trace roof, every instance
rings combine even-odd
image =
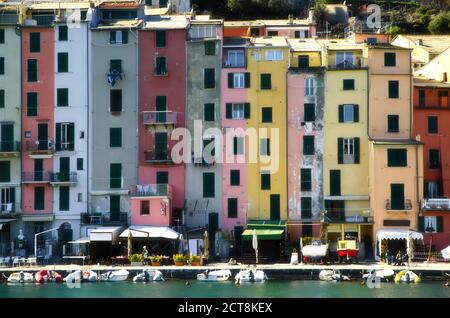
[[[267,27],[283,27],[304,26],[308,26],[312,23],[307,19],[293,19],[291,24],[289,19],[278,19],[276,20],[257,20],[261,23]]]
[[[224,27],[250,27],[248,26],[257,27],[263,27],[264,25],[263,23],[257,20],[252,20],[254,21],[224,21]]]
[[[221,19],[212,19],[211,20],[210,15],[195,15],[195,17],[191,17],[190,19],[190,23],[193,24],[223,24],[223,20]]]
[[[326,40],[322,39],[318,39],[317,42],[323,45],[329,50],[359,50],[363,48],[363,44],[361,43],[356,43],[352,41],[350,41],[346,39],[332,39]]]
[[[144,13],[146,16],[159,15],[164,15],[168,13],[169,12],[169,8],[165,7],[166,8],[156,8],[145,6],[144,9]]]
[[[133,0],[104,0],[97,4],[96,7],[102,9],[123,9],[134,8],[136,9],[140,7],[139,3]]]
[[[398,140],[394,139],[390,140],[382,139],[371,139],[375,145],[422,145],[423,143],[419,141],[411,139],[405,140]]]
[[[276,36],[270,37],[272,36],[266,36],[264,37],[258,37],[252,38],[251,42],[253,46],[260,47],[268,47],[272,46],[273,47],[287,47],[287,42],[285,37]]]
[[[438,54],[450,47],[450,34],[448,35],[398,35],[405,38],[412,42],[413,45],[417,45],[415,41],[421,40],[422,42],[419,46],[430,53]]]
[[[429,87],[446,88],[450,88],[450,82],[443,82],[428,78],[420,76],[415,76],[413,80],[413,82],[414,86],[421,87]]]
[[[289,45],[292,51],[321,51],[322,47],[321,46],[317,41],[316,39],[307,38],[303,39],[297,39],[289,38],[291,39],[287,39]]]
[[[172,15],[168,16],[150,16],[144,25],[143,29],[186,29],[189,23],[188,18],[183,15]]]
[[[248,43],[247,39],[239,37],[224,37],[223,40],[223,45],[224,47],[231,46],[235,46],[233,47],[240,46],[244,46]]]
[[[369,43],[366,43],[369,49],[380,49],[387,50],[385,49],[400,50],[412,50],[412,48],[403,47],[397,46],[391,44],[383,43],[377,43],[373,44]]]
[[[131,28],[135,28],[139,27],[142,23],[144,21],[137,19],[135,20],[117,20],[109,22],[104,22],[100,23],[97,27],[93,28],[94,30],[97,29],[116,29]]]

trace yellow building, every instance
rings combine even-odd
[[[250,87],[247,99],[250,106],[250,117],[247,122],[247,128],[254,128],[258,133],[257,145],[246,138],[246,156],[250,163],[247,166],[248,194],[248,203],[247,220],[287,220],[287,196],[286,145],[286,75],[289,63],[289,50],[285,37],[261,37],[253,39],[248,51],[247,63],[250,74]],[[251,153],[257,150],[257,161],[252,163]]]
[[[332,243],[331,251],[338,238],[347,234],[359,238],[361,243],[359,256],[363,259],[372,249],[372,232],[373,216],[370,209],[369,200],[369,185],[368,174],[369,168],[367,126],[367,115],[368,73],[367,62],[363,55],[363,45],[341,40],[321,41],[324,49],[324,63],[327,68],[325,80],[324,137],[323,177],[324,181],[324,206],[325,210],[324,225],[326,229],[327,237]]]

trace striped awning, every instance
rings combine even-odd
[[[259,240],[280,240],[283,234],[284,230],[261,229],[256,229],[256,233],[258,241]],[[253,238],[253,229],[248,229],[243,232],[241,236],[242,240],[252,240]]]

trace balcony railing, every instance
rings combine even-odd
[[[145,197],[166,196],[170,196],[171,192],[171,186],[167,184],[147,184],[145,185],[135,185],[130,188],[130,196],[135,197]]]
[[[405,199],[404,202],[400,202],[392,203],[390,199],[387,199],[386,202],[386,210],[395,211],[401,211],[408,210],[412,210],[412,203],[410,199]]]
[[[18,213],[20,210],[20,203],[16,202],[12,202],[8,203],[0,203],[0,213],[1,215]]]
[[[327,68],[331,70],[342,70],[361,69],[367,67],[367,62],[366,58],[356,57],[347,60],[339,61],[336,60],[335,56],[331,56],[333,57],[328,58],[328,64]]]
[[[0,141],[0,152],[3,153],[9,153],[20,152],[21,149],[20,142],[11,140],[12,141]]]
[[[32,183],[36,182],[37,183],[46,183],[50,182],[50,172],[42,171],[36,171],[32,172],[22,172],[22,182]]]
[[[148,150],[146,151],[145,152],[145,161],[148,163],[172,163],[171,155],[170,150]]]
[[[448,198],[431,198],[427,199],[422,200],[422,209],[425,210],[450,210],[450,199]]]
[[[18,22],[18,15],[16,14],[0,14],[0,24],[4,24],[2,25],[9,24],[17,24]]]
[[[52,140],[37,140],[33,141],[27,140],[26,143],[26,150],[32,152],[37,152],[52,153],[54,150],[54,144]]]
[[[77,172],[71,172],[67,173],[61,172],[51,172],[50,175],[50,182],[53,183],[57,184],[58,183],[77,183]]]
[[[117,214],[105,212],[106,213],[81,213],[81,223],[84,225],[97,225],[108,226],[121,225],[126,226],[128,223],[128,213],[124,212],[117,213]]]
[[[55,16],[53,15],[34,15],[33,17],[32,15],[32,20],[35,20],[38,26],[49,26],[53,24],[55,20]]]
[[[166,124],[175,125],[177,121],[177,114],[176,112],[168,111],[144,111],[143,114],[144,124],[147,125],[151,125]]]
[[[332,222],[341,223],[373,223],[373,211],[369,208],[346,208],[344,209],[327,209],[325,215],[328,220]]]

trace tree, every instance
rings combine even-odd
[[[449,14],[445,12],[441,12],[433,17],[430,22],[428,26],[428,30],[429,30],[431,34],[445,34],[449,32],[449,22],[450,24],[449,18]]]
[[[395,37],[395,36],[404,32],[402,28],[398,26],[391,26],[387,32],[386,32],[390,37],[391,39]]]

